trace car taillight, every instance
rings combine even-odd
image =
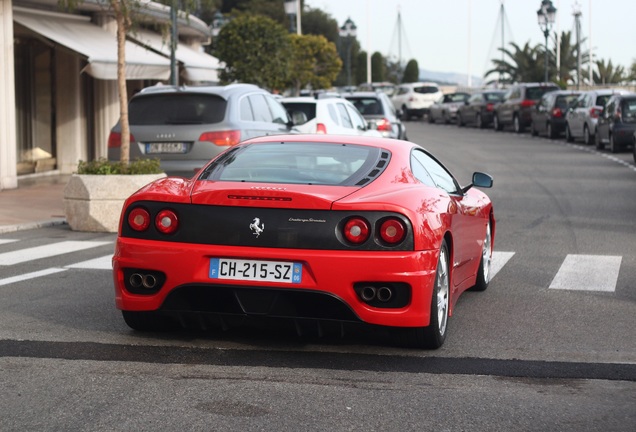
[[[384,221],[380,226],[380,236],[383,241],[390,245],[394,245],[400,243],[404,238],[406,228],[401,220],[392,218],[391,218]]]
[[[321,123],[317,123],[316,128],[316,133],[319,134],[327,134],[327,130],[326,125]]]
[[[391,122],[387,119],[381,119],[376,122],[376,127],[378,131],[391,131],[392,127]]]
[[[589,114],[591,118],[598,118],[602,110],[596,107],[591,107],[593,108],[590,108]]]
[[[210,142],[216,145],[221,146],[230,146],[235,145],[239,143],[241,138],[241,132],[238,130],[225,130],[227,131],[222,131],[206,132],[200,135],[198,141]]]
[[[552,111],[552,116],[555,117],[559,118],[563,116],[563,111],[559,108],[554,108]]]
[[[358,217],[353,217],[346,222],[344,226],[344,230],[343,234],[347,241],[355,244],[359,244],[363,243],[368,239],[370,232],[369,225],[365,219]]]
[[[108,145],[107,143],[108,148],[120,148],[121,146],[121,133],[117,132],[112,132],[109,134],[108,141]],[[130,133],[130,142],[134,142],[135,140],[134,136]]]
[[[532,107],[535,105],[535,101],[534,100],[530,100],[526,99],[527,100],[523,100],[520,104],[520,106],[525,108]]]
[[[129,213],[128,218],[128,223],[131,228],[136,231],[145,231],[149,227],[150,223],[150,215],[148,211],[140,207],[134,209]]]
[[[177,229],[179,225],[178,219],[176,214],[171,210],[166,209],[159,212],[155,219],[155,226],[160,233],[166,234],[170,234],[174,233]]]
[[[490,112],[494,111],[494,104],[492,103],[487,103],[486,106],[486,111]]]

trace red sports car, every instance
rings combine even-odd
[[[492,187],[492,177],[476,171],[469,186],[461,187],[447,169],[429,153],[414,143],[380,138],[319,135],[266,136],[246,141],[215,157],[191,179],[170,177],[153,182],[132,195],[124,204],[113,262],[116,303],[129,327],[139,330],[155,330],[173,324],[211,326],[247,316],[289,318],[305,323],[354,322],[393,327],[401,341],[409,346],[435,348],[442,346],[447,333],[447,324],[459,295],[469,287],[479,291],[487,289],[495,231],[493,208],[488,196],[473,187]]]

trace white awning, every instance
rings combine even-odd
[[[215,57],[203,52],[197,51],[182,43],[178,43],[175,55],[176,59],[184,65],[184,71],[183,78],[189,81],[200,82],[211,82],[215,83],[219,81],[218,75],[218,71],[221,67],[219,60]],[[163,54],[170,58],[170,38],[165,39],[159,34],[145,30],[138,30],[130,33],[130,37],[145,46]]]
[[[117,47],[116,36],[91,23],[87,17],[51,13],[47,12],[43,13],[15,7],[13,11],[13,17],[14,21],[25,27],[58,44],[66,47],[86,57],[89,65],[83,70],[95,78],[106,80],[117,80]],[[166,80],[170,77],[170,60],[134,43],[127,41],[125,46],[126,68],[126,79],[143,79]]]

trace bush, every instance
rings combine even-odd
[[[128,175],[151,174],[159,174],[163,172],[160,167],[160,163],[159,159],[138,159],[131,161],[126,165],[118,161],[109,161],[104,158],[88,162],[80,161],[78,167],[77,174],[100,175]]]

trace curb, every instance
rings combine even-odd
[[[66,225],[67,223],[65,218],[55,218],[48,220],[40,221],[23,223],[23,224],[12,225],[0,226],[0,234],[2,234],[20,231],[60,225]]]

